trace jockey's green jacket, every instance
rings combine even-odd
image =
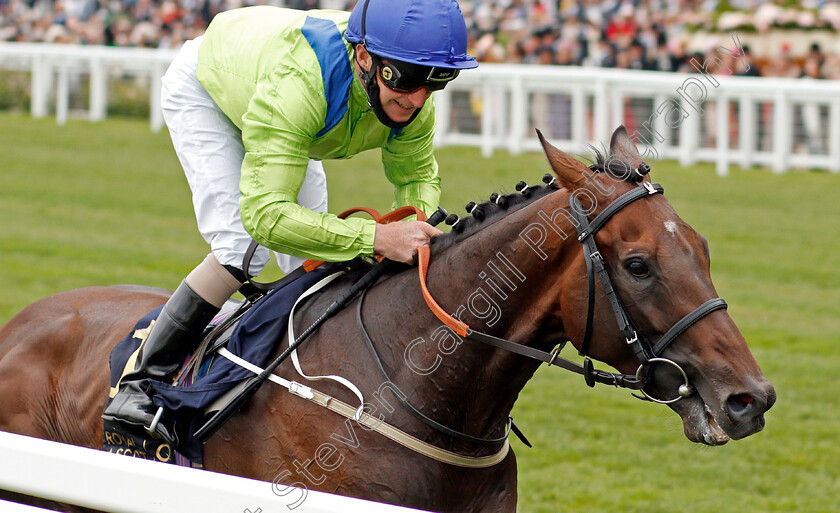
[[[429,214],[437,207],[441,188],[437,164],[433,155],[434,105],[430,98],[412,123],[397,132],[380,123],[369,105],[363,86],[355,75],[352,57],[352,45],[343,38],[350,13],[337,11],[300,11],[263,6],[238,9],[218,14],[210,24],[199,49],[197,78],[219,107],[241,131],[245,154],[242,166],[240,210],[244,227],[258,243],[278,252],[329,261],[342,261],[373,253],[375,222],[364,218],[339,219],[333,214],[314,212],[295,203],[310,159],[337,159],[350,157],[364,150],[380,148],[385,174],[395,187],[394,208],[413,204]]]

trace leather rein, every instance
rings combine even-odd
[[[666,348],[695,323],[716,310],[728,308],[726,302],[720,298],[710,299],[679,320],[653,345],[634,325],[615,291],[594,237],[597,232],[618,212],[628,205],[643,198],[665,192],[661,185],[643,181],[635,188],[621,195],[590,222],[578,199],[572,195],[570,199],[571,210],[575,218],[578,240],[582,244],[588,279],[588,302],[585,334],[579,352],[585,362],[581,365],[558,356],[565,342],[550,353],[471,329],[467,324],[449,315],[436,302],[427,288],[426,279],[430,257],[430,248],[419,247],[418,256],[420,282],[424,298],[432,312],[447,326],[461,337],[483,343],[583,375],[587,385],[591,387],[598,383],[640,391],[644,395],[636,397],[664,404],[673,403],[694,393],[685,372],[675,361],[660,357]],[[601,282],[614,314],[619,328],[625,336],[626,343],[632,347],[640,363],[636,374],[623,374],[594,369],[591,359],[587,356],[593,329],[596,273]],[[684,381],[675,398],[663,400],[652,396],[644,389],[651,380],[650,374],[654,363],[664,363],[677,367]]]

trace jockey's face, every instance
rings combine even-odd
[[[406,93],[398,92],[387,87],[383,82],[377,73],[377,79],[380,89],[380,100],[383,110],[390,119],[396,122],[403,122],[409,120],[416,110],[422,107],[427,99],[431,96],[431,92],[428,87],[422,87],[414,91]]]
[[[431,95],[430,87],[422,87],[409,92],[399,92],[388,87],[383,81],[379,71],[377,71],[376,78],[379,88],[380,103],[383,111],[394,122],[404,122],[409,120],[417,109],[421,108]],[[363,45],[357,44],[355,66],[369,70],[373,64],[373,59]]]

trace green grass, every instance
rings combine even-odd
[[[590,391],[577,376],[543,368],[524,391],[513,414],[536,448],[530,450],[513,441],[520,468],[520,512],[840,512],[839,385],[840,347],[840,176],[817,172],[775,175],[763,170],[734,170],[729,178],[717,178],[709,164],[686,169],[664,161],[652,173],[682,217],[710,240],[715,284],[765,372],[778,389],[779,401],[767,416],[767,429],[758,435],[714,449],[686,442],[679,418],[667,408],[635,401],[626,392],[600,387]],[[150,134],[147,122],[111,120],[97,124],[71,120],[66,127],[20,115],[0,114],[0,324],[26,305],[52,292],[89,285],[136,283],[173,288],[208,250],[195,229],[188,188],[166,134]],[[483,160],[476,149],[445,148],[437,152],[444,181],[443,207],[460,213],[466,201],[487,197],[494,190],[510,191],[520,178],[534,184],[549,169],[541,154],[497,155]],[[326,162],[333,212],[361,204],[387,211],[391,195],[376,152],[345,161]]]

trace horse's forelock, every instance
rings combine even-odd
[[[593,153],[594,161],[589,167],[592,171],[608,173],[611,177],[630,183],[637,183],[641,182],[650,169],[644,162],[636,166],[620,155],[609,153],[606,149],[602,150],[594,146],[589,145]]]

